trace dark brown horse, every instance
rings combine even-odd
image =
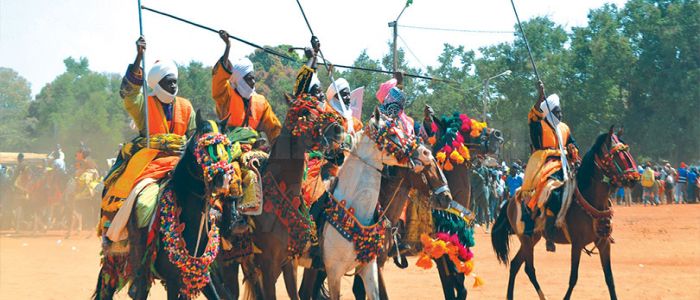
[[[544,233],[536,230],[530,237],[522,232],[515,232],[518,222],[518,210],[524,209],[514,200],[509,201],[505,210],[502,209],[494,225],[491,238],[493,247],[499,261],[507,265],[509,256],[509,235],[516,233],[520,242],[520,249],[510,263],[510,271],[507,295],[507,299],[513,299],[515,278],[523,263],[525,263],[525,271],[541,299],[546,299],[536,278],[534,263],[534,247],[544,234],[548,239],[561,244],[571,244],[571,270],[568,289],[564,298],[569,299],[578,278],[578,268],[581,254],[585,246],[592,243],[599,249],[601,263],[611,299],[617,299],[616,295],[610,259],[612,208],[608,197],[616,188],[622,185],[633,186],[638,177],[634,160],[628,151],[628,147],[614,134],[612,127],[609,132],[599,136],[584,157],[576,175],[576,188],[571,205],[565,217],[565,226],[552,232],[546,229]]]
[[[94,299],[111,299],[119,286],[118,280],[130,281],[129,295],[135,299],[147,299],[152,279],[156,277],[164,281],[169,299],[181,299],[186,296],[180,294],[183,283],[181,270],[170,260],[168,251],[164,249],[165,239],[158,218],[154,222],[155,231],[149,233],[152,227],[140,228],[136,216],[136,205],[134,205],[127,227],[129,235],[128,262],[118,258],[122,254],[113,253],[107,243],[103,243],[103,264],[99,274]],[[224,136],[214,130],[212,123],[200,119],[201,114],[197,113],[196,123],[197,130],[187,143],[182,157],[173,171],[170,180],[162,187],[164,191],[171,191],[175,209],[180,211],[178,218],[175,212],[176,219],[183,228],[181,233],[186,253],[189,259],[205,252],[209,242],[206,230],[202,230],[202,225],[208,222],[207,228],[211,225],[205,217],[209,212],[212,194],[228,191],[228,180],[225,172],[218,172],[205,176],[203,163],[196,158],[195,151],[206,152],[205,145],[199,145],[199,138],[207,134]],[[207,299],[220,299],[210,281],[202,290]],[[153,234],[156,241],[150,248],[148,244],[149,234]],[[127,278],[119,278],[124,269],[131,270],[126,274]],[[227,120],[225,120],[217,126],[224,131]],[[222,158],[210,157],[210,161],[217,162]],[[156,210],[163,208],[160,202]],[[161,211],[160,216],[168,212]],[[155,275],[150,270],[156,270]]]

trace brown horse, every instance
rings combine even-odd
[[[301,196],[301,190],[305,161],[305,153],[313,149],[334,150],[342,139],[343,131],[342,124],[327,113],[322,112],[319,106],[301,98],[290,102],[290,108],[281,134],[272,148],[264,173],[271,184],[266,184],[263,178],[264,195],[268,195],[278,193],[280,197],[287,198],[280,200],[296,202]],[[254,267],[260,273],[255,273],[244,264],[244,272],[255,275],[247,277],[246,288],[253,288],[258,298],[267,299],[275,299],[275,284],[284,267],[297,269],[293,256],[300,253],[290,253],[288,246],[297,241],[291,238],[288,230],[288,226],[282,223],[288,220],[280,220],[271,204],[272,199],[264,198],[268,209],[264,209],[261,215],[253,217],[255,226],[253,234],[253,242],[262,252],[254,255]],[[304,124],[297,124],[299,117],[305,117],[309,120]],[[297,298],[296,290],[289,295],[293,298]],[[296,288],[296,280],[290,284]],[[233,271],[231,266],[229,270]]]
[[[508,300],[513,298],[515,278],[521,266],[525,262],[525,271],[541,299],[546,299],[536,278],[534,263],[534,247],[544,234],[548,239],[561,244],[571,244],[571,270],[568,289],[564,298],[569,299],[578,278],[578,268],[581,254],[585,246],[593,242],[599,250],[601,263],[611,299],[617,299],[613,278],[610,259],[612,209],[608,196],[620,185],[632,186],[638,179],[635,162],[628,151],[628,147],[613,132],[613,127],[609,132],[600,135],[584,157],[576,175],[576,188],[573,202],[565,216],[565,226],[560,229],[540,231],[536,231],[530,236],[514,231],[519,221],[517,217],[519,210],[524,209],[514,199],[505,204],[494,225],[491,237],[493,247],[500,262],[508,266],[509,248],[509,235],[516,233],[522,246],[510,263],[510,271],[507,295]]]

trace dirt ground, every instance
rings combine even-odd
[[[700,299],[700,205],[674,205],[655,207],[617,207],[614,222],[613,268],[618,295],[622,299]],[[85,232],[78,238],[63,239],[62,233],[54,232],[34,237],[20,234],[2,233],[0,239],[0,299],[88,299],[95,286],[99,260],[99,240]],[[389,295],[395,299],[441,299],[442,294],[436,269],[424,270],[414,267],[415,260],[411,260],[411,267],[403,271],[388,263],[385,269]],[[484,280],[485,285],[472,289],[473,278],[467,279],[470,299],[501,299],[505,297],[508,272],[507,268],[498,264],[490,245],[489,235],[479,228],[476,235],[477,246],[475,247],[476,273]],[[539,243],[536,249],[536,265],[538,278],[545,293],[551,300],[563,297],[568,285],[570,247],[559,245],[556,253],[546,253],[544,243]],[[579,279],[573,295],[573,299],[607,299],[608,295],[598,257],[588,257],[584,255],[581,262]],[[523,271],[518,275],[515,294],[517,299],[536,299],[536,294]],[[342,299],[351,299],[351,278],[343,278]],[[165,299],[164,289],[158,285],[152,288],[151,299]],[[281,278],[277,284],[278,297],[286,299]],[[128,298],[124,290],[117,298],[122,300]],[[517,239],[511,238],[512,242],[517,246]]]

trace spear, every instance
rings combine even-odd
[[[142,91],[144,102],[145,121],[146,141],[146,147],[150,149],[150,144],[149,139],[150,141],[149,119],[148,104],[148,100],[146,84],[146,79],[147,77],[145,65],[145,51],[142,57],[142,66],[141,64],[142,70]],[[139,28],[140,36],[143,36],[141,0],[137,0],[138,4]]]

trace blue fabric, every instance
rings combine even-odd
[[[678,181],[679,183],[683,183],[687,182],[688,173],[689,173],[687,169],[685,168],[679,168],[678,170],[678,174],[679,176]]]
[[[162,106],[167,121],[171,121],[172,119],[173,106],[172,103],[167,104],[162,102],[158,101]]]
[[[514,196],[516,189],[523,185],[523,180],[521,177],[517,176],[508,176],[506,179],[506,186],[507,186],[509,190],[509,194],[511,197]]]

